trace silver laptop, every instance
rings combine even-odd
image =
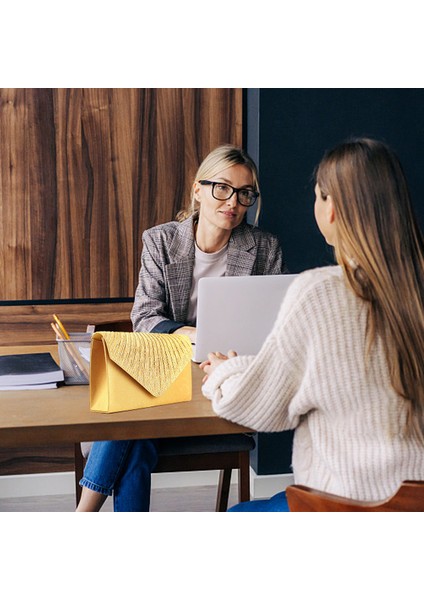
[[[248,355],[257,354],[267,336],[270,332],[278,314],[284,296],[289,286],[297,276],[292,274],[279,275],[249,276],[209,277],[200,279],[198,287],[197,322],[196,343],[193,347],[193,362],[201,362],[206,359],[209,352],[219,351],[225,354],[231,349],[242,355]]]

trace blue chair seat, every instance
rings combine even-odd
[[[158,448],[159,456],[171,456],[176,454],[183,455],[201,454],[227,452],[241,452],[253,450],[255,447],[255,442],[252,434],[228,434],[223,436],[219,435],[203,436],[197,436],[181,438],[167,438],[158,440]]]

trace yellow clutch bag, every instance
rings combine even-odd
[[[192,355],[191,343],[188,337],[183,335],[119,332],[97,332],[92,335],[90,369],[90,410],[109,413],[188,401],[192,399],[191,359]]]

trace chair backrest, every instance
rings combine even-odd
[[[132,332],[133,328],[131,320],[127,320],[115,321],[110,322],[100,323],[95,326],[95,331],[109,331],[128,332]]]
[[[424,481],[404,481],[394,495],[385,500],[377,502],[371,502],[354,500],[323,492],[301,485],[293,485],[287,487],[286,492],[289,508],[293,512],[413,512],[420,512],[424,511]]]

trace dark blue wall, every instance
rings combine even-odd
[[[351,136],[366,135],[384,140],[398,153],[410,183],[411,193],[421,224],[424,224],[424,89],[261,89],[259,96],[259,162],[261,189],[265,207],[260,227],[278,234],[284,250],[289,268],[293,273],[330,263],[333,259],[332,251],[327,247],[316,226],[313,215],[313,205],[314,199],[312,177],[313,171],[325,150]]]
[[[424,226],[424,89],[251,89],[246,92],[247,119],[246,124],[247,149],[258,162],[260,174],[260,183],[264,206],[260,227],[279,236],[289,270],[295,273],[306,269],[333,263],[333,253],[321,236],[314,221],[313,210],[314,199],[312,175],[325,150],[351,136],[365,135],[386,141],[399,155],[409,181],[413,201],[420,223]],[[252,464],[258,474],[286,473],[290,464],[290,451],[291,433],[257,435],[257,448],[252,457]]]

